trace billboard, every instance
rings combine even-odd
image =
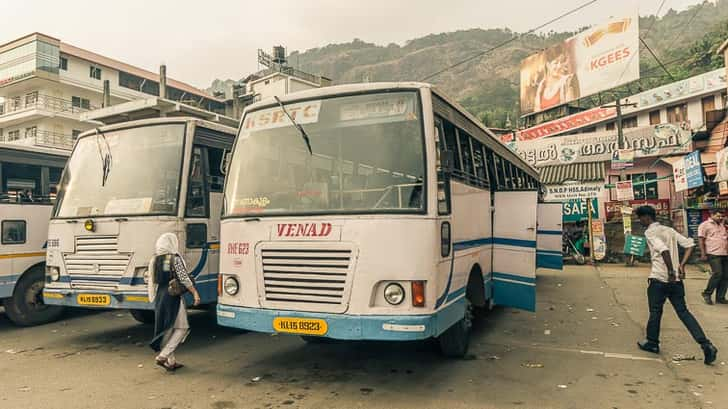
[[[639,56],[638,17],[635,15],[631,17],[613,19],[585,31],[560,43],[528,57],[522,61],[520,73],[520,105],[522,115],[545,110],[639,79]]]

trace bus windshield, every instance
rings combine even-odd
[[[181,173],[185,125],[180,123],[144,126],[105,132],[83,137],[78,142],[67,165],[61,182],[56,217],[74,217],[159,214],[176,215]]]
[[[416,91],[406,91],[345,96],[291,103],[246,113],[239,134],[229,171],[225,197],[225,216],[357,213],[368,212],[415,212],[424,209],[425,160],[421,113]],[[305,130],[300,132],[289,120],[289,115]],[[310,138],[310,154],[304,136]]]

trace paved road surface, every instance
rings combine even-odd
[[[447,360],[438,355],[431,343],[340,343],[328,345],[307,345],[297,337],[242,333],[214,326],[205,312],[191,313],[192,335],[178,351],[178,359],[189,366],[170,376],[154,365],[152,352],[146,345],[152,328],[138,324],[124,311],[75,311],[60,322],[33,328],[15,328],[0,312],[0,408],[157,408],[533,408],[728,408],[728,368],[720,363],[728,359],[728,306],[709,307],[699,303],[699,292],[706,277],[695,269],[687,282],[690,305],[720,350],[717,366],[705,367],[701,361],[670,362],[675,353],[702,356],[669,307],[665,314],[662,356],[646,354],[634,348],[646,319],[645,268],[569,266],[562,274],[543,272],[538,279],[538,312],[534,314],[510,309],[497,309],[478,321],[467,360]]]

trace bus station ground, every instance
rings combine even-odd
[[[293,336],[244,333],[215,326],[207,312],[191,312],[192,334],[178,351],[177,358],[188,366],[171,375],[154,365],[152,352],[146,345],[153,329],[136,323],[125,311],[71,311],[62,321],[33,328],[15,328],[0,311],[0,409],[40,408],[202,408],[221,409],[244,408],[704,408],[728,408],[728,305],[706,306],[699,297],[708,275],[695,266],[690,268],[686,282],[689,306],[720,351],[714,366],[704,366],[700,348],[694,343],[668,303],[664,314],[661,356],[638,351],[634,343],[642,337],[647,314],[646,291],[647,266],[600,265],[596,266],[567,266],[563,272],[539,272],[537,314],[497,307],[477,322],[467,358],[453,361],[439,356],[431,342],[403,343],[358,342],[309,345]]]

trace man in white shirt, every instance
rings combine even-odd
[[[683,236],[670,227],[664,226],[657,222],[655,209],[650,206],[641,206],[635,212],[643,226],[649,227],[644,233],[650,250],[652,268],[648,280],[649,284],[648,289],[649,317],[646,329],[646,340],[638,342],[639,348],[647,352],[659,353],[659,339],[661,319],[665,301],[669,299],[678,316],[693,337],[695,341],[699,343],[704,353],[704,363],[708,365],[715,361],[717,354],[717,349],[706,337],[700,325],[687,308],[684,289],[685,267],[695,245],[692,240]],[[683,259],[678,265],[678,245],[686,249]]]

